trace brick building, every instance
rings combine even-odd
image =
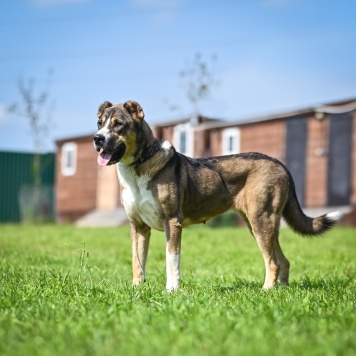
[[[311,209],[337,207],[352,213],[345,219],[356,225],[355,209],[356,205],[356,99],[332,103],[274,115],[255,118],[243,121],[230,122],[198,116],[159,124],[153,127],[155,135],[158,139],[171,141],[178,151],[193,157],[205,157],[251,151],[261,152],[274,157],[286,164],[294,178],[298,197],[303,207]],[[108,210],[120,206],[119,188],[114,167],[99,167],[96,162],[96,154],[92,145],[92,135],[57,141],[57,212],[59,221],[74,220],[93,209]],[[75,173],[66,170],[66,166],[75,165]]]

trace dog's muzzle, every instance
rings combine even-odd
[[[101,151],[100,150],[103,146],[105,139],[105,138],[103,135],[99,134],[95,134],[93,139],[94,141],[95,148],[97,151]]]
[[[97,163],[101,166],[105,166],[109,165],[114,164],[120,161],[126,151],[126,147],[123,143],[119,145],[115,148],[110,139],[110,138],[104,136],[100,134],[95,134],[93,138],[94,144],[96,151],[100,152],[100,153],[97,159]]]

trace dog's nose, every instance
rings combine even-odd
[[[95,144],[100,146],[101,145],[104,143],[105,138],[104,136],[100,134],[96,134],[93,139],[94,139]]]

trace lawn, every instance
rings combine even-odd
[[[182,289],[174,293],[165,293],[165,239],[162,233],[153,232],[147,268],[147,283],[137,288],[131,287],[131,258],[129,228],[78,229],[72,226],[14,226],[2,225],[0,229],[0,355],[251,355],[354,355],[356,348],[356,321],[355,314],[356,284],[356,229],[337,227],[323,237],[312,239],[299,237],[288,229],[281,229],[281,244],[291,263],[291,282],[289,287],[280,287],[266,292],[261,290],[264,277],[264,264],[256,243],[246,229],[226,228],[215,229],[203,226],[184,229],[182,260]]]

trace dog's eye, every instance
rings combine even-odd
[[[115,120],[113,124],[114,127],[119,128],[123,126],[123,121],[119,120]]]
[[[97,125],[100,126],[102,125],[102,120],[98,120]]]

